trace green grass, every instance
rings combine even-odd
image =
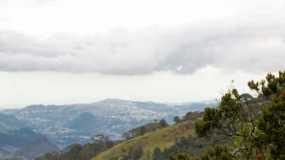
[[[175,143],[175,142],[178,138],[187,137],[193,136],[194,130],[194,125],[192,121],[187,121],[185,122],[170,126],[166,128],[162,129],[152,132],[146,134],[123,142],[100,154],[92,159],[93,160],[105,160],[118,159],[123,156],[128,154],[128,151],[133,147],[137,145],[141,146],[143,149],[144,156],[143,154],[142,160],[146,160],[150,159],[154,149],[157,147],[161,149],[162,150],[169,147]]]

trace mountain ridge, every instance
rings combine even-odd
[[[204,110],[205,105],[203,102],[199,102],[176,105],[166,104],[158,102],[148,101],[131,101],[122,99],[108,98],[103,100],[91,103],[79,104],[57,105],[30,105],[24,108],[20,109],[5,110],[0,113],[14,116],[20,120],[27,123],[29,127],[42,134],[47,136],[50,140],[62,148],[70,144],[77,143],[87,143],[91,138],[97,134],[106,134],[118,140],[124,132],[134,128],[153,121],[156,119],[165,119],[171,122],[174,116],[180,116],[190,111]],[[89,128],[84,131],[79,127],[74,127],[81,125],[71,125],[71,123],[76,124],[81,124],[77,120],[82,120],[81,113],[89,113],[97,118],[90,122],[90,125],[85,127]],[[70,125],[73,127],[67,127]]]

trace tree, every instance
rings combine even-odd
[[[168,122],[167,124],[166,120],[163,119],[159,121],[159,123],[161,126],[162,127],[167,127],[168,126]]]
[[[79,160],[79,154],[82,148],[83,147],[79,144],[75,144],[70,146],[69,147],[68,153],[67,151],[65,154],[63,160]]]
[[[180,121],[180,120],[179,116],[175,116],[173,120],[174,120],[175,123],[179,123]]]
[[[116,143],[115,142],[110,140],[107,136],[102,135],[98,135],[93,138],[93,142],[82,145],[78,144],[74,144],[69,146],[66,151],[56,152],[52,153],[48,153],[37,158],[35,159],[38,160],[88,160],[100,153],[108,149],[114,145]]]
[[[260,96],[264,96],[267,97],[277,93],[281,90],[284,89],[285,85],[285,71],[279,71],[278,76],[273,75],[275,74],[269,73],[267,74],[264,80],[258,81],[260,82],[250,81],[249,80],[248,85],[250,89],[256,91]]]
[[[273,159],[280,160],[285,159],[285,80],[285,72],[279,72],[279,76],[276,76],[270,73],[266,76],[265,80],[258,82],[251,81],[248,83],[249,87],[259,93],[259,97],[267,97],[266,102],[259,98],[259,102],[264,103],[262,113],[258,104],[248,106],[248,103],[241,102],[241,97],[236,89],[234,89],[229,91],[223,96],[219,105],[217,108],[206,108],[201,120],[196,121],[195,125],[196,133],[202,137],[206,136],[221,135],[227,137],[231,142],[228,146],[224,146],[224,149],[219,148],[215,148],[211,151],[230,151],[228,152],[234,159],[259,159],[257,160]],[[211,155],[209,159],[215,159]]]
[[[162,151],[161,152],[160,148],[156,147],[153,152],[153,160],[164,160],[164,157]]]
[[[228,147],[226,146],[213,146],[215,147],[210,147],[202,156],[201,160],[235,160],[235,159],[237,160],[231,153]]]
[[[36,160],[60,160],[59,154],[55,152],[51,153],[48,153],[42,156],[35,159]]]
[[[212,151],[221,151],[228,147],[227,150],[233,150],[232,151],[232,157],[238,157],[241,159],[253,159],[260,155],[263,155],[263,151],[261,146],[256,142],[256,122],[257,115],[253,112],[249,112],[247,104],[241,101],[241,97],[236,89],[228,91],[221,99],[220,105],[216,108],[206,108],[204,114],[201,120],[196,121],[195,126],[196,132],[200,137],[218,135],[230,140],[234,143],[229,146],[224,146],[223,148],[217,147]],[[215,158],[209,158],[212,159],[217,159]]]
[[[248,82],[248,87],[252,90],[256,91],[256,92],[260,93],[259,82],[256,82],[252,80]]]
[[[133,146],[130,150],[128,154],[128,160],[139,160],[143,154],[143,151],[142,146],[138,145],[134,145],[136,146]]]
[[[240,96],[237,90],[233,89],[234,90],[229,90],[222,98],[220,104],[217,108],[206,108],[203,115],[202,119],[198,120],[195,125],[196,133],[200,136],[206,136],[206,135],[215,133],[220,134],[231,137],[235,135],[240,127],[242,122],[246,120],[244,118],[242,115],[242,105],[240,100]]]
[[[177,153],[179,154],[175,154],[175,155],[170,157],[169,160],[195,160],[197,159],[190,154],[188,153]]]
[[[271,104],[262,111],[262,115],[261,116],[258,120],[258,129],[259,133],[257,138],[258,142],[268,149],[270,151],[270,155],[272,159],[285,159],[285,106],[285,89],[284,91],[274,98],[272,104]]]

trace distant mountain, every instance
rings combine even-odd
[[[78,130],[79,132],[86,133],[95,133],[97,129],[97,128],[93,126],[99,126],[102,124],[98,123],[98,122],[102,121],[96,116],[95,118],[95,115],[91,113],[87,112],[84,112],[82,113],[72,120],[66,123],[65,127],[75,130]]]
[[[29,127],[33,129],[37,132],[47,136],[50,140],[62,148],[70,144],[77,143],[85,143],[89,141],[91,137],[97,134],[102,134],[109,135],[111,138],[116,139],[121,138],[122,133],[131,129],[153,121],[156,119],[164,119],[171,121],[174,116],[180,116],[191,111],[202,111],[207,104],[202,102],[197,103],[177,104],[167,104],[151,102],[145,102],[131,101],[116,99],[107,99],[95,103],[85,104],[61,105],[33,105],[22,109],[6,110],[2,112],[7,115],[11,115],[24,122]]]
[[[54,145],[50,143],[48,139],[44,136],[40,134],[35,132],[31,129],[27,127],[26,129],[27,125],[24,121],[19,120],[13,116],[11,115],[0,114],[0,160],[5,159],[18,159],[22,160],[26,159],[29,160],[34,158],[44,153],[45,153],[58,150],[57,146]]]
[[[18,128],[23,128],[27,127],[27,124],[25,122],[21,121],[20,121],[15,117],[12,115],[0,114],[0,131],[1,133],[6,132],[13,130],[20,129]]]

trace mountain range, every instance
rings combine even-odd
[[[90,142],[91,138],[99,134],[103,134],[108,136],[112,139],[121,139],[123,133],[131,129],[156,120],[165,119],[169,122],[171,122],[175,116],[180,116],[190,111],[202,111],[207,106],[214,104],[216,102],[202,102],[178,104],[170,104],[150,102],[131,101],[118,99],[106,99],[95,103],[83,104],[59,105],[33,105],[20,109],[14,109],[4,110],[0,112],[0,127],[1,125],[0,133],[10,134],[13,132],[17,132],[30,131],[30,134],[37,134],[50,147],[44,146],[42,152],[50,151],[50,148],[57,148],[52,146],[54,145],[62,149],[71,144],[78,143],[82,144],[85,143]],[[0,142],[0,148],[1,150],[2,143],[9,146],[9,142]],[[31,142],[23,144],[23,146],[32,144]],[[6,136],[0,134],[0,139]],[[44,143],[38,142],[38,146]],[[21,153],[19,150],[17,153]]]
[[[34,131],[30,128],[28,128],[27,124],[23,121],[17,119],[13,116],[10,115],[0,114],[0,160],[5,160],[9,159],[13,160],[18,159],[25,159],[29,160],[34,158],[44,153],[58,150],[58,147],[50,142],[47,138],[47,137],[41,134]]]

